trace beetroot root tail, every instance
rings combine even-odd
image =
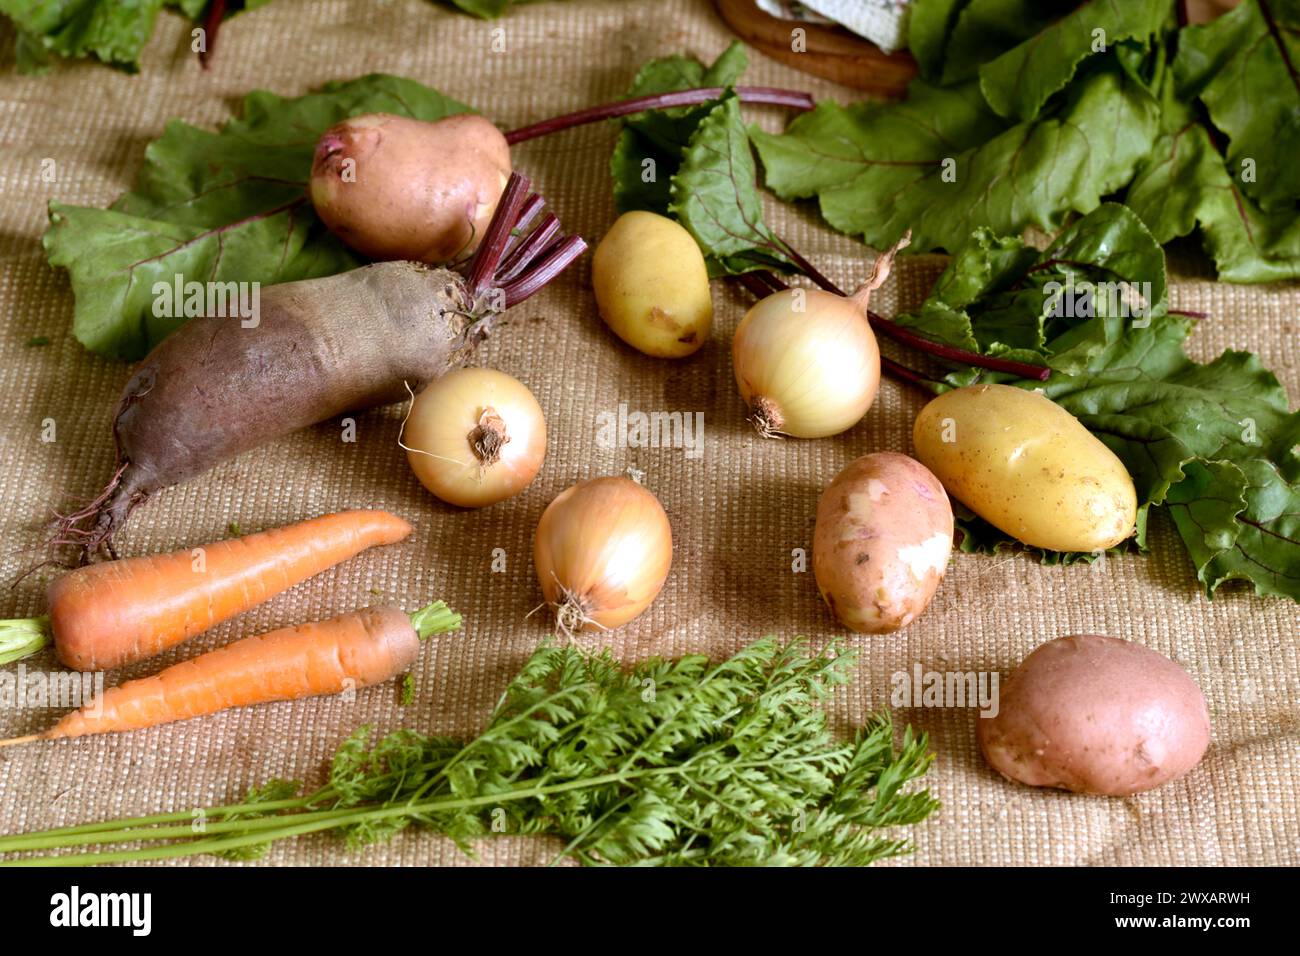
[[[117,557],[113,542],[114,535],[132,512],[149,494],[139,487],[128,461],[121,464],[102,492],[83,507],[68,514],[56,514],[53,532],[49,541],[49,547],[75,547],[79,549],[78,564],[85,564],[104,552],[113,559]]]

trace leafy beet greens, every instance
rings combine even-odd
[[[711,276],[737,274],[757,269],[788,268],[791,261],[785,244],[764,224],[755,162],[736,93],[729,88],[718,99],[700,106],[644,113],[625,119],[611,162],[615,201],[619,211],[646,210],[675,218],[691,233],[704,251]],[[731,87],[748,65],[742,44],[734,43],[708,68],[692,57],[673,56],[651,61],[639,72],[628,94],[628,98],[698,87]]]
[[[138,69],[141,52],[151,38],[161,10],[171,8],[207,31],[209,50],[216,42],[216,32],[222,20],[234,14],[264,6],[272,0],[112,0],[0,0],[0,14],[11,19],[17,31],[16,51],[18,71],[31,74],[47,72],[56,59],[92,58],[133,72]],[[464,12],[487,20],[501,16],[519,0],[444,0]]]
[[[1011,0],[917,0],[911,11],[910,40],[922,72],[901,103],[822,104],[777,135],[751,130],[769,188],[786,200],[816,198],[828,224],[882,249],[913,229],[912,253],[940,249],[956,254],[978,227],[1014,236],[1029,226],[1052,233],[1112,196],[1132,206],[1162,244],[1199,228],[1204,246],[1226,281],[1259,282],[1300,277],[1300,120],[1300,0],[1251,0],[1209,24],[1179,28],[1174,0],[1143,0],[1134,3],[1028,4]]]

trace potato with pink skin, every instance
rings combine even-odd
[[[311,174],[310,197],[323,222],[350,247],[373,259],[445,263],[470,254],[480,242],[512,171],[509,147],[502,133],[488,120],[475,114],[456,114],[432,123],[390,114],[368,114],[347,119],[326,131],[318,141]]]
[[[978,720],[978,739],[984,756],[995,770],[1012,780],[1033,786],[1054,787],[1082,793],[1123,796],[1150,790],[1185,775],[1199,763],[1210,742],[1210,719],[1203,693],[1184,669],[1164,656],[1133,642],[1102,636],[1067,636],[1043,644],[1027,656],[1002,686],[997,715]]]
[[[819,502],[814,536],[813,559],[814,573],[823,599],[844,625],[859,633],[890,633],[906,626],[926,609],[946,571],[954,532],[954,518],[948,498],[939,480],[919,462],[899,453],[881,452],[859,458],[845,467],[825,490]]]

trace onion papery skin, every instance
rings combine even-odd
[[[563,631],[612,629],[628,623],[646,610],[663,588],[672,563],[672,534],[668,517],[655,495],[633,480],[623,477],[602,477],[577,483],[556,497],[541,516],[534,542],[534,562],[545,600],[554,610]]]
[[[732,347],[736,382],[760,434],[779,434],[801,438],[818,438],[836,435],[856,425],[871,407],[880,386],[880,351],[867,319],[852,300],[820,290],[788,289],[764,298],[750,309],[736,330]]]
[[[490,505],[518,494],[534,480],[544,460],[548,435],[542,409],[526,385],[511,376],[491,368],[456,369],[437,379],[416,397],[403,429],[402,442],[412,469],[425,488],[442,500],[461,507],[475,508]],[[481,437],[484,424],[504,425],[505,440],[496,450],[495,460],[484,461],[474,449],[473,436]]]

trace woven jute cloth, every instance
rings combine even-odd
[[[387,601],[412,609],[440,596],[465,615],[464,633],[430,641],[416,667],[416,700],[402,708],[396,683],[355,695],[255,707],[142,732],[0,750],[0,827],[7,832],[224,803],[272,777],[319,782],[335,745],[358,725],[473,736],[527,654],[550,633],[531,563],[531,537],[546,503],[577,480],[639,469],[672,518],[675,560],[665,590],[646,614],[621,630],[580,639],[628,659],[698,652],[724,657],[766,633],[825,642],[843,633],[819,599],[811,572],[792,571],[794,549],[810,549],[818,493],[847,461],[876,450],[910,451],[911,423],[925,396],[888,379],[865,421],[845,434],[822,441],[760,440],[749,427],[733,381],[728,341],[749,303],[743,291],[716,282],[714,338],[689,361],[654,361],[627,348],[603,326],[593,305],[589,258],[517,310],[474,360],[512,373],[532,388],[548,418],[549,450],[540,477],[518,498],[475,512],[446,507],[419,486],[397,445],[401,406],[357,415],[356,442],[342,442],[339,422],[327,423],[244,455],[142,505],[118,543],[126,555],[160,552],[222,539],[232,522],[249,532],[347,508],[384,507],[409,518],[417,529],[405,543],[363,554],[156,660],[107,675],[110,683],[146,674],[241,636]],[[46,266],[39,244],[48,199],[103,206],[133,185],[146,146],[172,117],[214,127],[255,87],[290,95],[376,70],[410,77],[473,105],[506,129],[620,96],[643,60],[681,50],[712,60],[731,39],[709,4],[681,0],[524,4],[502,21],[485,23],[420,0],[280,0],[225,24],[213,69],[202,72],[189,50],[189,24],[164,14],[137,76],[90,64],[63,65],[42,79],[15,75],[12,32],[0,42],[0,384],[8,410],[0,419],[0,491],[6,584],[35,559],[52,507],[95,494],[112,471],[111,413],[129,367],[88,355],[70,334],[73,302],[67,279]],[[900,671],[1008,671],[1037,644],[1068,633],[1101,633],[1132,639],[1181,663],[1204,690],[1213,718],[1213,744],[1200,766],[1182,780],[1127,800],[1032,789],[1002,780],[979,757],[974,709],[900,708],[895,717],[929,733],[937,759],[928,781],[943,809],[913,831],[917,853],[893,864],[1294,864],[1300,862],[1300,672],[1295,605],[1230,585],[1208,602],[1166,517],[1154,517],[1148,555],[1113,558],[1093,567],[1044,567],[1024,555],[956,555],[929,611],[898,635],[847,638],[862,653],[858,677],[831,705],[844,732],[889,702],[892,675]],[[1173,306],[1205,313],[1189,349],[1202,362],[1229,348],[1254,351],[1300,397],[1300,289],[1219,285],[1191,258],[1171,286]],[[615,130],[601,123],[516,147],[514,157],[572,230],[596,241],[614,220],[607,166]],[[447,838],[413,830],[357,853],[325,834],[280,844],[263,861],[274,864],[472,864]],[[842,286],[865,274],[873,252],[824,226],[813,208],[768,202],[768,221]],[[596,430],[624,402],[629,410],[704,413],[704,454],[689,458],[682,449],[603,447]],[[873,303],[886,316],[920,302],[944,263],[934,256],[906,259]],[[555,840],[501,837],[476,844],[480,863],[543,863],[561,848]],[[846,101],[854,94],[753,55],[747,83],[793,87]],[[0,593],[4,618],[43,613],[45,570]],[[56,719],[57,711],[12,708],[0,714],[3,736],[35,732]],[[778,129],[782,113],[751,108],[754,121]],[[56,182],[42,181],[42,159],[55,159]],[[52,654],[26,661],[34,669],[57,668]],[[56,422],[56,441],[41,441],[46,419]]]

